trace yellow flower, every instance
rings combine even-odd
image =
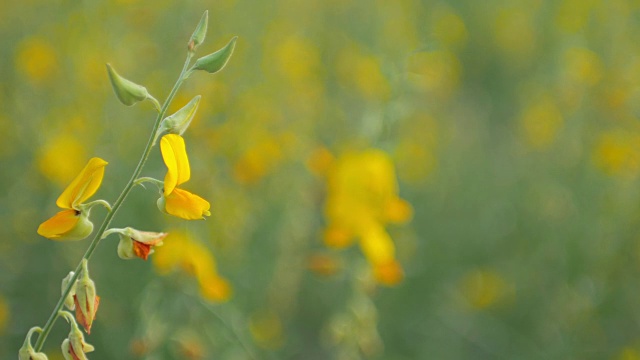
[[[395,246],[384,226],[389,223],[404,223],[412,217],[412,209],[410,204],[398,196],[398,187],[392,160],[382,150],[368,149],[361,152],[346,153],[332,163],[327,172],[328,196],[325,207],[325,215],[328,221],[328,226],[324,234],[325,244],[330,247],[343,248],[352,244],[358,238],[362,251],[371,267],[377,281],[381,284],[389,286],[397,284],[404,278],[402,268],[395,258]]]
[[[210,216],[210,204],[202,198],[185,190],[177,187],[190,179],[190,168],[185,146],[184,140],[181,136],[174,134],[169,134],[162,137],[160,144],[162,156],[168,170],[165,177],[163,195],[158,201],[159,208],[169,214],[188,220],[202,219],[206,216]]]
[[[210,301],[221,302],[227,301],[232,296],[232,289],[230,284],[222,277],[218,273],[215,259],[206,246],[184,234],[178,231],[172,232],[164,239],[164,246],[158,249],[152,260],[154,266],[159,273],[166,274],[177,268],[181,269],[187,273],[195,277],[197,280],[202,297]]]
[[[88,163],[80,173],[62,193],[56,202],[57,206],[64,209],[40,225],[37,232],[42,236],[50,239],[63,240],[80,240],[85,238],[93,231],[93,224],[88,220],[89,210],[84,208],[83,203],[93,195],[97,191],[101,184],[104,174],[104,168],[108,163],[102,159],[94,157]]]

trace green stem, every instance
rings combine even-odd
[[[65,299],[71,290],[72,286],[78,278],[82,268],[83,261],[89,260],[102,238],[103,234],[133,187],[135,181],[139,176],[147,160],[152,149],[156,132],[167,110],[179,88],[183,82],[187,77],[187,69],[191,60],[193,55],[189,53],[179,76],[156,118],[153,129],[143,153],[130,179],[112,207],[112,211],[108,212],[103,222],[74,272],[74,276],[70,279],[69,284],[59,299],[37,340],[35,348],[37,352],[41,350],[58,316],[58,312],[62,309]]]

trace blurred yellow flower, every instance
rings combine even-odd
[[[601,0],[563,0],[560,4],[555,16],[555,24],[561,29],[567,32],[574,33],[584,29],[589,19],[591,12],[600,1]]]
[[[417,89],[434,95],[445,100],[449,98],[459,86],[462,66],[459,60],[455,54],[449,51],[441,50],[414,53],[408,60],[408,65],[409,79]]]
[[[38,37],[33,37],[23,40],[18,46],[15,61],[16,68],[21,72],[34,84],[39,85],[53,78],[59,67],[57,54],[53,46],[48,43],[46,39]]]
[[[320,62],[317,48],[310,40],[296,36],[290,36],[282,40],[281,38],[276,49],[276,53],[278,68],[292,84],[298,84],[318,76]]]
[[[264,177],[270,171],[277,166],[282,158],[281,144],[274,137],[264,137],[246,150],[238,160],[234,166],[234,176],[237,181],[244,184],[250,184],[255,183]]]
[[[4,333],[10,318],[10,311],[9,306],[7,302],[4,297],[0,295],[0,334]]]
[[[469,272],[460,280],[460,290],[465,299],[470,307],[477,310],[481,310],[489,307],[497,303],[507,294],[508,288],[507,283],[501,275],[494,270],[478,269]]]
[[[188,220],[202,219],[206,216],[210,216],[210,203],[199,196],[177,187],[190,179],[190,167],[185,145],[184,140],[181,136],[174,134],[169,134],[162,137],[160,144],[163,159],[167,168],[167,173],[165,177],[164,184],[163,195],[158,201],[158,206],[169,214]]]
[[[307,262],[307,268],[311,271],[319,275],[324,276],[330,276],[336,274],[342,267],[342,263],[337,259],[335,257],[328,254],[320,253],[314,253],[308,257]]]
[[[63,192],[56,201],[56,205],[64,210],[58,213],[51,218],[41,224],[38,229],[38,234],[47,238],[59,240],[79,240],[83,239],[90,234],[93,229],[93,225],[87,218],[89,211],[83,209],[82,204],[94,194],[100,186],[104,175],[104,168],[108,163],[102,159],[95,157],[91,159],[80,173]]]
[[[202,297],[208,300],[218,302],[228,301],[232,294],[232,289],[229,283],[217,273],[215,258],[208,249],[198,241],[179,231],[170,231],[168,236],[163,241],[164,245],[157,249],[152,259],[154,266],[159,273],[164,275],[176,269],[180,269],[195,277],[198,283]]]
[[[534,12],[529,9],[514,7],[500,9],[496,17],[493,30],[496,43],[498,47],[509,59],[508,64],[512,64],[516,65],[530,60],[536,46],[536,35],[533,20]]]
[[[321,146],[314,150],[308,158],[305,164],[308,170],[317,175],[320,176],[326,175],[327,170],[328,171],[334,160],[333,154],[325,148]]]
[[[432,28],[433,36],[443,45],[448,48],[456,49],[462,47],[466,42],[468,34],[464,21],[451,9],[445,6],[439,6],[434,12],[433,16],[434,20],[432,24]]]
[[[564,55],[564,71],[570,81],[578,85],[588,86],[592,86],[598,83],[603,76],[603,65],[598,55],[594,52],[585,48],[569,48]]]
[[[327,172],[327,199],[325,207],[325,214],[328,224],[324,237],[325,245],[332,247],[348,247],[356,237],[360,239],[360,245],[365,256],[372,267],[378,281],[388,286],[398,283],[402,277],[402,271],[395,258],[395,247],[384,227],[386,223],[401,223],[409,220],[412,214],[411,206],[397,195],[398,189],[392,161],[385,152],[375,149],[368,149],[360,152],[348,152],[337,159]]]
[[[640,171],[640,134],[623,130],[612,130],[601,134],[595,149],[593,156],[593,160],[596,166],[609,175],[615,175],[629,177],[636,177]]]
[[[365,98],[380,101],[388,100],[391,94],[391,89],[388,81],[383,73],[379,59],[373,56],[366,55],[354,49],[355,48],[351,46],[344,49],[339,53],[336,66],[339,78],[345,85],[355,87]]]
[[[284,343],[283,327],[279,316],[272,311],[262,311],[252,315],[250,320],[249,327],[251,334],[257,345],[266,349],[279,349]]]
[[[50,139],[40,150],[37,158],[38,168],[48,179],[60,185],[67,183],[71,176],[76,173],[82,168],[84,159],[86,158],[86,150],[82,143],[75,137],[64,133]],[[63,158],[65,161],[58,161]]]
[[[634,348],[630,347],[624,347],[616,357],[616,360],[640,360],[640,352]]]
[[[562,114],[553,100],[549,97],[545,97],[539,101],[530,103],[523,111],[520,117],[520,122],[523,129],[525,139],[528,144],[532,147],[540,150],[548,148],[552,144],[563,125],[564,121]]]

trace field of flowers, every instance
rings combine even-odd
[[[174,187],[194,192],[211,203],[207,220],[187,221],[158,211],[156,185],[134,186],[111,226],[169,233],[148,259],[122,260],[116,236],[102,239],[89,265],[101,302],[87,342],[96,347],[90,359],[393,359],[603,359],[640,360],[640,0],[393,0],[217,0],[174,1],[170,0],[0,1],[0,330],[0,359],[15,358],[31,326],[43,327],[60,296],[61,280],[77,266],[91,241],[54,241],[38,235],[39,226],[59,210],[55,201],[93,156],[107,161],[101,186],[93,197],[114,203],[136,167],[153,126],[155,106],[147,101],[125,108],[114,94],[105,63],[164,101],[181,69],[188,41],[204,11],[208,10],[208,33],[196,56],[213,53],[238,35],[233,55],[222,72],[189,77],[166,112],[171,115],[201,94],[198,110],[184,136],[191,168],[190,178],[179,174]],[[51,360],[63,360],[60,345],[70,331],[66,321],[58,320],[42,349]],[[164,180],[170,165],[164,150],[153,148],[143,175]],[[90,213],[96,230],[108,211],[98,206]]]

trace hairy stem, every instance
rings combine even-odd
[[[36,352],[41,350],[54,324],[58,317],[58,312],[62,309],[64,302],[72,287],[78,278],[82,268],[82,264],[84,260],[89,260],[95,250],[100,242],[103,234],[133,187],[135,181],[139,176],[151,152],[159,125],[179,88],[183,82],[188,76],[187,70],[193,56],[192,52],[188,54],[179,77],[161,108],[156,118],[152,131],[142,155],[131,177],[118,197],[111,210],[106,216],[81,260],[75,269],[74,276],[70,279],[69,284],[59,299],[50,316],[39,335],[35,346]]]

